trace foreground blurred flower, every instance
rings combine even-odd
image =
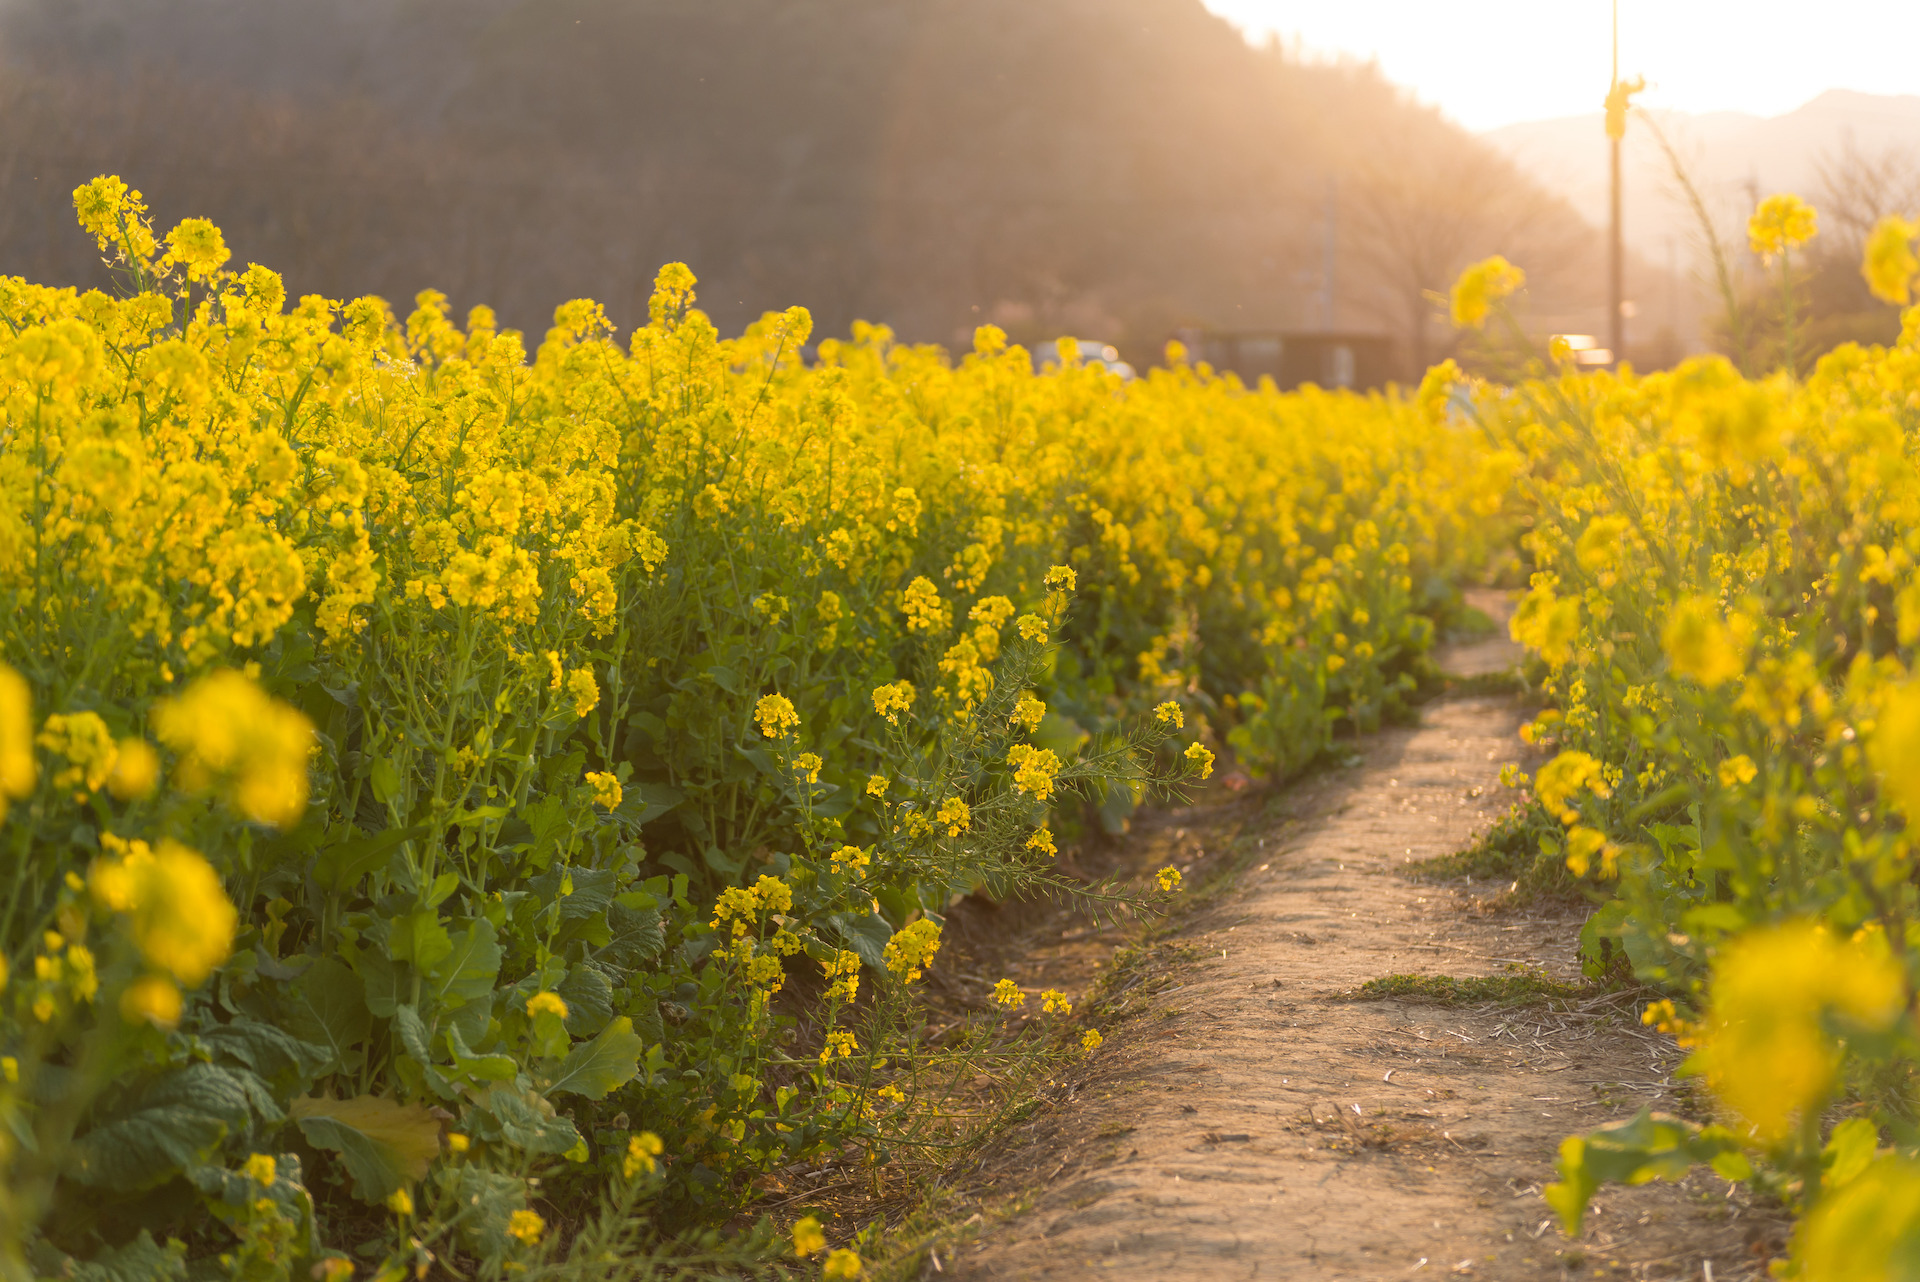
[[[183,755],[175,778],[184,789],[195,792],[220,783],[232,804],[249,818],[283,828],[291,826],[304,811],[308,793],[307,762],[315,742],[312,724],[296,709],[269,696],[243,674],[226,668],[196,681],[180,698],[158,702],[152,718],[161,740]]]
[[[1861,272],[1873,294],[1887,302],[1905,306],[1912,301],[1911,286],[1916,273],[1920,273],[1920,262],[1913,250],[1912,243],[1920,231],[1916,224],[1896,215],[1887,215],[1876,223],[1866,241]]]
[[[1502,256],[1495,255],[1465,269],[1456,281],[1451,292],[1451,320],[1456,327],[1477,329],[1483,326],[1494,305],[1515,293],[1525,284],[1525,274]]]

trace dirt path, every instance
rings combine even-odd
[[[1573,982],[1580,911],[1533,915],[1485,910],[1490,887],[1410,881],[1403,865],[1463,848],[1514,800],[1497,782],[1501,763],[1523,759],[1520,707],[1507,698],[1463,698],[1430,705],[1420,726],[1384,732],[1363,743],[1355,767],[1318,776],[1281,795],[1285,811],[1239,830],[1255,852],[1232,890],[1199,908],[1149,956],[1127,964],[1111,986],[1107,1044],[1055,1099],[986,1159],[997,1187],[1034,1189],[1030,1202],[943,1266],[958,1278],[1051,1279],[1099,1275],[1140,1279],[1409,1278],[1443,1273],[1530,1280],[1586,1269],[1619,1276],[1729,1279],[1755,1275],[1778,1242],[1779,1222],[1729,1198],[1726,1184],[1698,1172],[1682,1185],[1604,1192],[1583,1242],[1562,1239],[1539,1197],[1561,1138],[1648,1105],[1676,1110],[1672,1044],[1640,1029],[1631,995],[1604,994],[1555,1012],[1543,1004],[1466,1007],[1349,998],[1365,981],[1392,974],[1468,977],[1531,971]],[[1212,837],[1205,814],[1187,814],[1140,836],[1191,851]],[[1492,671],[1513,661],[1497,641],[1450,657],[1454,670]]]

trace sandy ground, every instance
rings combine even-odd
[[[1105,1046],[985,1156],[980,1181],[1015,1196],[977,1240],[938,1265],[956,1278],[1412,1278],[1442,1273],[1523,1280],[1575,1274],[1730,1279],[1758,1276],[1781,1243],[1783,1224],[1704,1171],[1677,1185],[1602,1191],[1581,1242],[1564,1239],[1539,1198],[1562,1138],[1650,1106],[1688,1112],[1673,1044],[1640,1028],[1634,994],[1605,992],[1557,1011],[1543,1004],[1464,1008],[1350,998],[1364,981],[1390,974],[1485,976],[1525,967],[1574,981],[1581,910],[1526,914],[1488,909],[1494,886],[1409,880],[1403,865],[1463,848],[1515,799],[1497,780],[1502,762],[1525,761],[1520,707],[1510,698],[1455,698],[1428,706],[1420,726],[1386,731],[1356,745],[1357,765],[1313,776],[1259,806],[1236,800],[1154,818],[1135,835],[1153,858],[1196,864],[1230,841],[1246,871],[1109,983]],[[1021,982],[1100,967],[1098,935],[1071,931],[1055,948],[1036,947]],[[1454,673],[1495,672],[1515,661],[1509,642],[1492,640],[1442,656]]]

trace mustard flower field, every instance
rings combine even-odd
[[[646,1276],[661,1267],[861,1277],[865,1244],[815,1220],[751,1222],[756,1179],[825,1157],[869,1167],[966,1145],[992,1123],[954,1093],[983,1064],[1046,1066],[1101,1052],[1056,991],[1034,1021],[929,1040],[917,999],[960,899],[1095,893],[1055,869],[1063,847],[1206,778],[1223,752],[1254,777],[1284,779],[1431,693],[1429,649],[1467,583],[1520,567],[1514,632],[1549,703],[1526,734],[1549,753],[1511,821],[1595,903],[1581,946],[1590,975],[1648,987],[1647,1019],[1693,1050],[1716,1120],[1643,1115],[1567,1141],[1548,1200],[1572,1229],[1602,1183],[1675,1176],[1696,1163],[1763,1188],[1801,1215],[1792,1264],[1811,1277],[1884,1277],[1920,1243],[1915,847],[1920,807],[1920,309],[1892,349],[1838,348],[1807,375],[1745,376],[1716,356],[1651,375],[1576,372],[1552,351],[1494,383],[1443,364],[1406,395],[1248,389],[1181,356],[1133,383],[1073,359],[1043,372],[990,326],[958,360],[865,325],[801,358],[811,322],[798,307],[723,339],[699,311],[685,267],[661,270],[646,327],[618,336],[592,302],[566,304],[539,344],[424,292],[403,320],[379,300],[292,299],[266,266],[233,270],[219,230],[199,219],[156,233],[138,193],[107,177],[74,193],[80,223],[118,270],[115,297],[0,279],[0,848],[8,864],[0,1022],[0,1265],[10,1277]],[[1464,275],[1451,302],[1462,328],[1500,323],[1520,273],[1495,259]],[[1864,269],[1878,292],[1907,302],[1916,229],[1893,220],[1874,234]],[[1787,203],[1755,216],[1755,248],[1783,259],[1811,232],[1813,211]],[[1146,898],[1115,892],[1115,910],[1149,911],[1180,893],[1170,868]],[[1013,1009],[1027,996],[1006,979],[982,998]]]
[[[1284,776],[1346,732],[1404,713],[1458,580],[1489,557],[1510,462],[1442,419],[1441,401],[1255,392],[1180,364],[1127,386],[1098,366],[1040,374],[991,327],[959,361],[866,327],[800,361],[810,321],[798,307],[724,340],[700,313],[686,268],[662,269],[645,328],[617,337],[594,303],[567,304],[534,348],[477,307],[458,326],[431,292],[402,320],[380,300],[292,299],[266,266],[233,270],[219,230],[199,219],[157,233],[138,193],[107,177],[75,192],[79,222],[117,269],[117,297],[0,280],[1,849],[6,860],[0,1240],[8,1275],[323,1277],[639,1270],[656,1248],[858,1275],[858,1246],[829,1245],[814,1220],[714,1236],[769,1170],[831,1154],[868,1163],[963,1141],[980,1120],[941,1103],[983,1055],[1046,1062],[1096,1051],[1059,994],[1024,1035],[925,1045],[913,1002],[958,897],[1077,889],[1053,870],[1059,845],[1207,773],[1227,745],[1247,770]]]

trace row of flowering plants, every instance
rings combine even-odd
[[[1599,903],[1582,939],[1591,968],[1622,968],[1665,993],[1646,1009],[1647,1022],[1676,1037],[1717,1106],[1710,1124],[1650,1112],[1565,1143],[1550,1200],[1573,1232],[1603,1182],[1674,1178],[1701,1163],[1783,1202],[1800,1217],[1791,1251],[1774,1272],[1812,1278],[1906,1277],[1920,1238],[1920,1140],[1912,1083],[1920,1055],[1914,824],[1920,820],[1920,467],[1920,310],[1907,311],[1901,338],[1889,348],[1840,347],[1806,376],[1745,377],[1717,356],[1647,376],[1567,373],[1474,390],[1472,414],[1515,468],[1515,511],[1534,572],[1512,630],[1537,656],[1553,706],[1527,732],[1553,755],[1530,782],[1554,835],[1547,844]],[[1754,249],[1780,270],[1785,307],[1793,306],[1788,256],[1817,231],[1813,209],[1781,195],[1762,203],[1750,227]],[[1914,226],[1891,218],[1873,234],[1863,272],[1889,302],[1911,302]],[[1499,280],[1474,306],[1482,317],[1515,282]],[[1480,271],[1468,292],[1485,294],[1498,272]]]
[[[196,219],[158,235],[137,192],[107,177],[76,191],[78,216],[121,280],[112,296],[0,279],[0,849],[6,864],[0,1038],[0,1268],[10,1276],[340,1278],[634,1268],[667,1236],[716,1264],[826,1253],[817,1222],[708,1239],[777,1168],[964,1140],[940,1094],[939,1050],[918,1038],[912,987],[937,960],[945,915],[960,896],[1080,887],[1057,868],[1061,845],[1167,787],[1206,777],[1224,738],[1255,773],[1297,769],[1342,725],[1369,726],[1405,706],[1453,573],[1482,554],[1498,480],[1429,404],[1253,390],[1181,363],[1129,386],[1073,361],[1043,375],[991,328],[960,363],[867,326],[800,361],[811,323],[797,307],[724,341],[696,308],[686,268],[663,269],[646,324],[620,342],[594,303],[566,304],[535,351],[477,306],[461,328],[431,292],[402,320],[378,299],[293,298],[265,266],[234,270],[220,231]],[[845,1245],[823,1257],[836,1277],[862,1270]],[[1085,1053],[1099,1038],[1063,1033],[1048,1044]]]

